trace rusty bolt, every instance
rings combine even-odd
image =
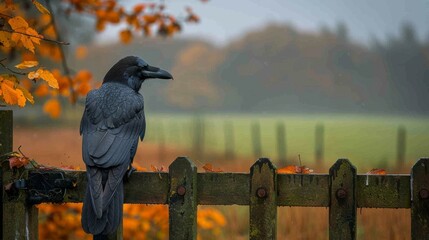
[[[421,199],[428,199],[429,197],[429,190],[424,188],[419,191],[419,195]]]
[[[177,191],[178,195],[183,196],[186,194],[186,188],[182,185],[181,185],[177,187]]]
[[[256,194],[259,198],[263,198],[267,197],[267,189],[263,187],[261,187],[257,189]]]
[[[347,196],[347,191],[343,188],[339,188],[336,192],[336,194],[337,198],[341,199],[345,199]]]

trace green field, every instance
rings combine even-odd
[[[213,115],[201,115],[197,116],[204,121],[204,136],[201,141],[205,152],[223,154],[225,150],[225,136],[224,125],[227,120],[233,124],[234,148],[236,156],[253,158],[253,150],[251,130],[252,123],[260,122],[261,135],[262,155],[277,161],[276,125],[280,122],[284,122],[286,127],[287,156],[290,161],[298,163],[298,154],[300,154],[303,164],[310,165],[314,163],[315,153],[315,127],[318,123],[324,125],[325,162],[330,166],[337,158],[348,158],[358,167],[359,173],[375,167],[394,167],[396,160],[397,131],[399,126],[404,126],[406,130],[406,161],[410,164],[420,157],[429,156],[429,118],[425,117],[373,116],[353,115],[269,115],[265,116],[226,114],[217,114]],[[194,128],[197,117],[186,115],[160,114],[147,114],[148,127],[146,141],[161,141],[167,144],[177,145],[191,150],[194,143]]]

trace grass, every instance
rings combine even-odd
[[[288,158],[293,164],[298,164],[297,158],[299,154],[303,160],[303,164],[313,165],[315,157],[315,126],[323,123],[325,135],[324,139],[325,153],[324,157],[326,165],[331,165],[339,158],[348,158],[359,168],[367,171],[374,167],[393,168],[396,163],[397,130],[399,126],[403,126],[407,129],[406,142],[406,153],[405,158],[407,162],[412,163],[420,157],[429,156],[429,117],[402,117],[347,115],[306,115],[298,116],[278,115],[266,116],[244,115],[206,115],[201,117],[204,123],[204,131],[201,145],[204,151],[221,155],[225,152],[225,133],[224,126],[225,122],[231,122],[234,128],[233,132],[235,155],[249,159],[253,157],[251,126],[254,122],[259,122],[261,131],[261,141],[262,155],[275,161],[278,157],[276,134],[276,126],[280,121],[286,125],[286,148]],[[161,141],[167,144],[177,145],[189,150],[195,147],[193,141],[195,133],[195,117],[181,115],[157,114],[148,116],[148,128],[146,141],[153,142]]]

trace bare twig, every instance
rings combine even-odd
[[[19,72],[9,68],[9,67],[3,64],[2,62],[8,58],[5,58],[0,60],[0,65],[7,70],[15,74],[23,75],[27,75],[27,73]]]
[[[71,96],[71,100],[73,104],[76,102],[76,93],[74,90],[73,86],[73,82],[70,76],[70,69],[67,63],[64,50],[60,44],[59,48],[62,61],[63,70],[70,85],[69,89],[70,91]],[[50,0],[46,0],[46,2],[48,9],[51,14],[51,19],[54,30],[55,31],[57,40],[61,42],[61,37],[59,33],[55,18],[54,12],[51,5]]]
[[[68,45],[71,43],[59,41],[46,38],[25,33],[13,31],[14,30],[4,29],[0,29],[0,31],[6,32],[19,34],[24,35],[31,37],[37,38],[45,41],[51,42],[62,45]]]
[[[13,18],[13,17],[3,13],[0,13],[0,17],[1,16],[8,18]]]

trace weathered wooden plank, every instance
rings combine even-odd
[[[254,240],[265,239],[276,239],[277,215],[277,177],[276,168],[268,158],[261,158],[251,167],[250,172],[250,222],[249,238]]]
[[[411,202],[410,175],[400,174],[396,175],[390,174],[388,175],[358,175],[357,178],[356,186],[357,208],[410,208]]]
[[[207,205],[231,205],[235,204],[242,205],[249,205],[249,194],[248,192],[250,188],[249,177],[250,177],[248,173],[198,173],[198,197],[198,204]]]
[[[410,175],[403,174],[393,175],[358,175],[356,186],[357,207],[362,208],[372,207],[377,208],[410,208],[411,204],[410,199]],[[278,187],[277,206],[286,206],[328,207],[330,199],[329,186],[329,175],[325,174],[277,174]],[[250,188],[250,177],[249,173],[197,173],[198,204],[203,205],[249,205],[248,189]],[[125,203],[164,204],[168,204],[169,178],[168,173],[164,172],[160,173],[148,172],[134,172],[129,181],[125,185]],[[66,171],[67,176],[76,179],[76,188],[67,190],[65,197],[65,202],[79,202],[83,200],[86,186],[86,179],[85,172],[81,171]],[[368,177],[368,186],[366,183]]]
[[[13,171],[10,169],[8,161],[2,161],[7,158],[2,157],[1,159],[2,195],[2,216],[2,239],[15,239],[19,240],[24,239],[38,239],[38,211],[36,207],[25,204],[25,198],[26,200],[25,192],[21,191],[17,192],[14,194],[7,194],[4,189],[5,186],[15,180],[20,176],[25,177],[26,175],[22,173],[23,169]],[[0,156],[13,151],[13,113],[9,110],[0,110]]]
[[[176,240],[195,240],[197,236],[197,168],[190,160],[185,157],[178,157],[169,167],[170,184],[169,197],[169,239]]]
[[[356,168],[346,159],[340,159],[329,169],[330,177],[330,193],[329,222],[329,239],[336,239],[345,240],[350,239],[356,239]]]
[[[429,239],[429,158],[425,158],[419,160],[413,167],[411,172],[412,178],[412,195],[411,218],[411,235],[412,239]]]
[[[297,206],[320,207],[328,207],[330,199],[329,190],[329,175],[325,174],[278,174],[277,178],[278,180],[278,195],[277,200],[278,206]]]

